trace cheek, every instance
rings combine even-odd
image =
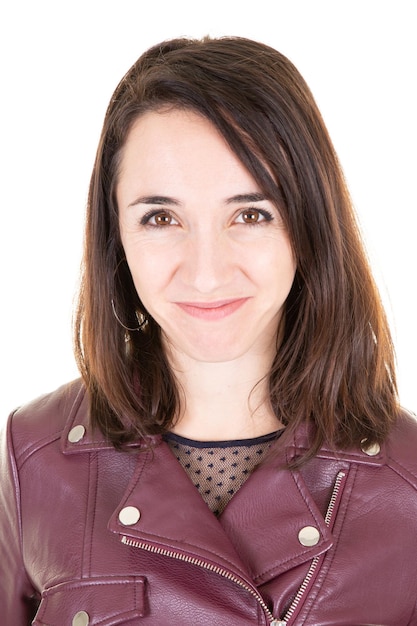
[[[164,250],[158,250],[158,246],[151,246],[141,242],[141,245],[131,246],[126,246],[125,249],[126,258],[138,296],[146,307],[163,291],[169,282],[172,271],[172,259],[169,263],[169,246]]]
[[[295,256],[293,252],[292,248],[288,242],[282,263],[283,271],[287,276],[290,279],[291,285],[294,279],[297,267]]]
[[[296,261],[290,244],[286,237],[277,241],[271,242],[270,245],[265,244],[262,251],[258,251],[258,255],[252,255],[252,266],[260,277],[267,283],[270,282],[271,286],[278,283],[284,289],[292,285],[296,270]]]
[[[280,258],[280,263],[275,272],[271,272],[269,284],[276,286],[275,304],[280,308],[283,306],[291,290],[294,281],[296,270],[296,266],[291,256],[284,259]]]

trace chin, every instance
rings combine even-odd
[[[247,346],[225,346],[224,343],[222,345],[216,346],[212,344],[208,346],[193,346],[185,351],[191,359],[205,363],[224,363],[238,360],[250,351]]]

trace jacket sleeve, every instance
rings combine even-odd
[[[20,489],[16,462],[14,454],[11,430],[12,417],[10,417],[6,426],[2,428],[0,435],[0,592],[1,621],[8,626],[26,626],[30,625],[36,611],[37,595],[26,574],[22,554],[22,532],[20,510]]]

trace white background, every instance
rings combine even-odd
[[[416,181],[417,112],[416,81],[417,42],[413,0],[291,0],[223,1],[139,0],[50,2],[9,0],[0,10],[1,109],[0,113],[1,197],[1,308],[1,370],[0,421],[17,405],[78,376],[72,355],[71,318],[81,252],[82,230],[88,182],[105,109],[118,80],[145,49],[164,39],[177,36],[240,35],[264,41],[287,55],[306,78],[320,106],[346,174],[372,262],[392,326],[397,352],[400,390],[403,405],[417,409],[415,355],[417,351],[416,318]]]

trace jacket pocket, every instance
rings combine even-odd
[[[104,577],[96,577],[58,584],[43,591],[38,611],[33,622],[33,626],[116,626],[145,615],[146,594],[145,593],[146,581],[145,577],[115,577],[108,576]]]

